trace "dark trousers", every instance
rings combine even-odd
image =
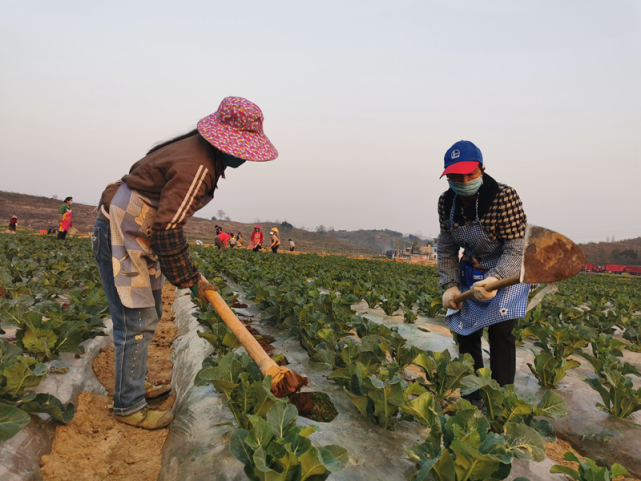
[[[512,333],[516,320],[507,320],[488,327],[488,333],[490,348],[490,368],[492,372],[492,378],[498,382],[501,386],[514,383],[516,366],[516,356],[515,337]],[[459,350],[460,356],[468,352],[474,360],[474,367],[475,371],[484,367],[482,352],[482,339],[483,329],[466,336],[458,335]],[[467,397],[474,399],[480,398],[479,390]]]
[[[256,245],[252,250],[255,252],[257,252],[261,250],[262,246],[260,245]]]
[[[59,231],[57,237],[57,239],[64,240],[66,238],[67,232],[68,231]]]
[[[273,253],[277,253],[277,252],[279,248],[279,246],[273,246],[275,247],[271,247],[271,249]]]

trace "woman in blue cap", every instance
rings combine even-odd
[[[497,182],[485,172],[482,153],[471,141],[458,141],[445,153],[445,169],[441,177],[446,175],[450,188],[440,196],[438,206],[440,229],[438,244],[438,267],[440,275],[440,286],[444,289],[443,304],[448,310],[446,320],[449,326],[457,333],[460,354],[468,353],[474,358],[475,370],[483,367],[481,344],[483,329],[488,328],[492,376],[500,385],[513,384],[516,366],[515,338],[512,333],[515,321],[525,315],[530,285],[519,284],[497,291],[488,291],[484,288],[488,283],[517,274],[520,269],[527,220],[519,196],[513,188]],[[458,305],[454,300],[456,296],[471,289],[475,297]],[[478,391],[468,397],[472,400],[481,399]],[[461,247],[464,255],[458,259]]]

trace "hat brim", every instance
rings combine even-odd
[[[209,118],[204,118],[198,124],[198,131],[207,141],[222,151],[237,158],[255,162],[261,162],[273,160],[278,157],[278,153],[276,149],[264,133],[249,131],[240,131],[219,123],[206,122]]]
[[[481,163],[477,161],[463,161],[451,165],[446,168],[443,172],[440,177],[441,179],[444,175],[451,174],[464,174],[462,175],[471,174]]]

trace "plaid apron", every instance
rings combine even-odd
[[[157,256],[153,254],[151,247],[152,224],[157,210],[158,200],[148,198],[131,189],[123,183],[114,196],[109,209],[112,259],[115,284],[120,298],[123,305],[129,308],[138,308],[155,307],[155,302],[152,291],[163,289],[164,279]]]
[[[467,335],[489,326],[508,320],[525,317],[530,284],[518,284],[498,291],[495,297],[488,301],[483,301],[473,298],[464,302],[461,310],[449,309],[446,316],[446,322],[458,334]],[[476,201],[476,216],[475,221],[455,228],[453,221],[457,196],[455,196],[452,205],[449,221],[451,234],[455,243],[464,249],[464,256],[460,262],[461,270],[465,271],[465,259],[474,259],[477,263],[471,276],[466,276],[462,273],[459,288],[462,293],[468,291],[472,283],[486,277],[482,272],[487,272],[496,266],[503,253],[502,244],[492,239],[483,228],[478,217],[478,195]],[[470,280],[465,282],[466,277]]]

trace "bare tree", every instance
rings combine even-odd
[[[327,232],[327,230],[325,226],[324,225],[320,225],[316,227],[316,233],[323,235],[325,235]]]
[[[219,209],[217,212],[217,217],[222,220],[223,220],[226,215],[226,214],[223,209]]]

